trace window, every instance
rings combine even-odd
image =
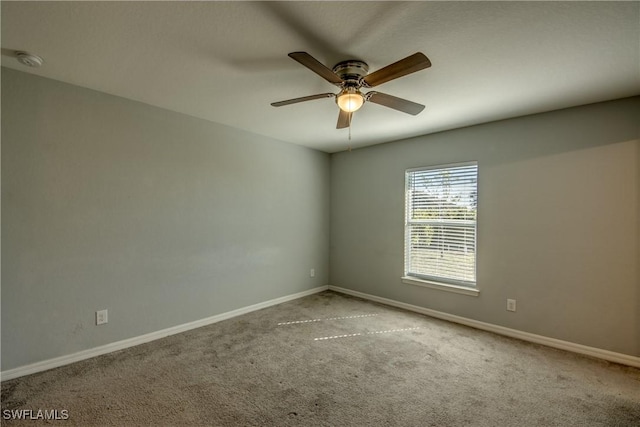
[[[405,277],[441,284],[476,288],[476,229],[477,207],[477,162],[406,170],[405,266]]]

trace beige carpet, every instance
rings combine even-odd
[[[2,421],[3,425],[107,425],[324,426],[640,426],[640,370],[527,343],[330,292],[325,292],[143,345],[49,371],[2,383],[2,411],[28,409],[37,417],[37,410],[65,410],[69,419],[56,421]]]

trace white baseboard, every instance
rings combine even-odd
[[[62,366],[112,352],[128,348],[176,334],[225,320],[248,313],[320,292],[327,290],[329,286],[323,286],[274,299],[191,322],[135,337],[119,341],[79,352],[42,361],[0,372],[0,381],[4,381],[39,372]]]
[[[601,349],[543,336],[508,328],[430,309],[364,293],[348,289],[330,285],[329,290],[335,291],[341,293],[404,309],[437,318],[510,337],[555,348],[569,351],[613,362],[630,366],[640,368],[640,357],[633,356]]]

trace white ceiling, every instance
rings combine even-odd
[[[2,65],[146,103],[327,152],[338,151],[495,120],[640,94],[640,2],[129,2],[2,2]],[[347,58],[367,61],[371,72],[421,50],[433,62],[433,67],[378,86],[377,90],[427,105],[425,111],[414,117],[369,102],[354,115],[351,142],[347,130],[335,130],[339,107],[329,98],[277,108],[269,106],[271,102],[325,92],[336,92],[336,88],[286,55],[294,51],[306,51],[329,67]],[[39,70],[21,66],[10,53],[22,49],[44,57],[45,63]]]

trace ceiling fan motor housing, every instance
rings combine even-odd
[[[335,65],[332,70],[336,74],[346,83],[346,86],[357,85],[359,84],[361,79],[367,75],[369,70],[368,64],[363,61],[355,60],[346,60],[348,61],[343,61]]]

